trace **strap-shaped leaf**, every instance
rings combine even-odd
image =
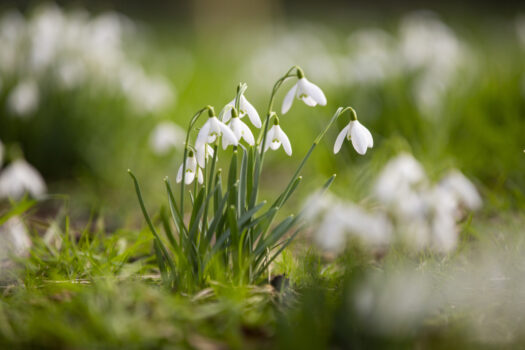
[[[155,228],[145,207],[141,193],[140,187],[136,178],[134,174],[129,169],[128,172],[133,180],[136,192],[142,212],[149,227],[156,240],[159,242],[159,246],[167,261],[172,271],[175,271],[175,266],[173,261],[162,241],[157,233]]]
[[[253,215],[259,211],[266,203],[266,201],[263,201],[256,206],[247,211],[242,215],[241,216],[238,221],[239,227],[242,227],[245,223],[249,221]]]

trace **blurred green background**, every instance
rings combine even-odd
[[[32,1],[1,5],[0,138],[7,148],[7,162],[21,153],[45,177],[50,193],[69,194],[79,212],[100,211],[117,225],[138,209],[125,169],[132,168],[146,187],[146,196],[152,204],[162,199],[162,179],[166,174],[173,179],[181,158],[180,147],[159,156],[151,147],[152,130],[160,123],[169,120],[185,128],[193,112],[210,103],[219,111],[233,97],[238,81],[248,83],[247,96],[263,116],[272,84],[293,64],[302,66],[310,80],[321,86],[329,100],[327,106],[313,109],[297,102],[281,123],[291,139],[295,155],[302,155],[338,106],[351,105],[357,110],[359,118],[373,133],[376,147],[365,157],[359,157],[347,143],[338,156],[331,155],[334,139],[346,120],[330,131],[305,171],[306,182],[297,199],[305,197],[315,185],[335,172],[339,175],[333,189],[343,196],[358,201],[367,197],[373,176],[389,157],[402,150],[412,152],[436,178],[445,170],[456,166],[475,182],[486,200],[488,209],[523,209],[525,108],[524,95],[525,16],[519,14],[519,2],[488,3],[353,2],[335,1],[222,1],[200,0],[188,2],[105,1],[42,3]],[[268,195],[279,191],[291,169],[283,152],[272,153],[264,175]],[[276,100],[280,106],[284,92]]]

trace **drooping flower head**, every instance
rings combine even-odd
[[[197,160],[193,151],[194,150],[190,150],[186,159],[186,163],[185,170],[182,163],[179,168],[176,179],[176,182],[179,183],[182,181],[183,175],[184,170],[184,182],[186,185],[191,184],[194,180],[197,174],[197,179],[200,184],[202,184],[204,179],[203,178],[203,174],[201,169],[198,165]]]
[[[198,148],[204,144],[208,144],[212,143],[216,141],[218,137],[223,136],[223,149],[230,145],[238,146],[238,142],[234,134],[230,128],[229,128],[215,116],[213,108],[209,108],[209,118],[199,131],[195,145],[196,148]]]
[[[286,153],[290,156],[292,155],[292,150],[291,145],[289,139],[279,125],[279,121],[277,117],[274,118],[274,124],[267,133],[266,138],[265,151],[267,151],[269,147],[273,150],[277,150],[281,145]]]
[[[254,106],[245,98],[244,94],[241,94],[239,101],[239,118],[243,118],[246,114],[251,122],[256,128],[260,128],[262,124],[258,113]],[[226,105],[221,112],[220,116],[223,122],[226,123],[232,118],[232,109],[236,106],[237,98],[236,97]]]
[[[341,148],[343,142],[345,138],[352,142],[353,147],[359,154],[364,155],[368,148],[373,148],[373,139],[371,134],[369,130],[358,121],[355,111],[351,107],[349,108],[351,115],[351,120],[347,126],[340,132],[335,142],[334,147],[334,153],[338,153]]]
[[[4,169],[0,175],[0,198],[7,198],[20,199],[25,193],[29,193],[32,196],[37,198],[43,195],[46,191],[45,181],[37,170],[23,159],[18,159],[11,163]]]
[[[326,98],[322,90],[316,85],[307,80],[302,70],[298,69],[297,72],[298,80],[296,84],[292,87],[286,95],[283,101],[281,112],[284,114],[288,112],[291,107],[293,103],[294,98],[300,99],[307,105],[313,107],[318,104],[324,106],[327,102]]]
[[[234,134],[239,143],[243,138],[251,147],[255,144],[255,140],[253,135],[248,125],[243,122],[238,115],[235,109],[236,108],[232,108],[230,112],[233,116],[229,124],[229,126]],[[225,139],[223,138],[223,144]],[[224,143],[223,146],[225,149]]]

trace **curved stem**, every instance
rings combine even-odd
[[[182,174],[181,184],[180,203],[180,211],[182,216],[184,216],[184,189],[185,183],[186,163],[190,133],[195,123],[202,114],[205,111],[210,109],[210,106],[206,106],[194,114],[190,121],[186,136],[184,148],[183,160],[182,167],[183,165]]]

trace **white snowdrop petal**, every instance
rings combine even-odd
[[[350,124],[345,127],[342,130],[338,135],[335,142],[333,152],[334,150],[334,154],[337,154],[340,150],[345,138],[347,137],[349,131],[350,125]]]
[[[195,147],[198,148],[203,145],[208,141],[208,137],[210,132],[210,126],[211,128],[210,122],[210,118],[202,127],[199,132],[195,143]]]
[[[276,150],[281,146],[281,142],[279,141],[272,141],[270,144],[270,148],[275,151]]]
[[[363,155],[365,154],[368,147],[368,139],[366,134],[360,126],[362,126],[356,121],[352,121],[351,124],[350,131],[352,144],[354,148],[359,154]]]
[[[317,102],[310,96],[304,96],[300,98],[307,106],[311,107],[315,107],[317,104]]]
[[[185,184],[187,185],[192,183],[195,177],[195,171],[190,170],[186,169],[185,180]]]
[[[238,142],[240,141],[242,135],[242,131],[241,124],[245,124],[238,118],[234,118],[229,125]]]
[[[179,183],[182,181],[182,175],[183,169],[183,165],[181,165],[178,170],[176,178],[176,182]]]
[[[202,171],[200,167],[199,166],[197,174],[198,176],[198,180],[199,184],[202,184],[204,180]]]
[[[327,101],[325,96],[321,89],[316,85],[310,82],[305,78],[303,78],[299,80],[299,81],[302,86],[302,92],[309,96],[320,105],[326,105]]]
[[[297,90],[299,85],[295,84],[289,91],[286,95],[283,101],[281,112],[283,114],[287,113],[290,109],[293,103],[294,98],[296,95]]]
[[[242,135],[245,141],[251,146],[253,146],[255,143],[254,135],[253,134],[248,126],[244,123],[241,124],[242,131]]]
[[[267,151],[270,146],[271,146],[273,137],[274,137],[274,127],[272,127],[267,133],[265,143],[265,147],[264,151]]]
[[[277,125],[278,129],[277,130],[279,139],[282,144],[284,150],[290,157],[292,154],[292,150],[291,145],[289,139],[282,129],[278,126]]]
[[[373,148],[374,143],[372,135],[370,131],[366,127],[362,126],[364,130],[364,132],[367,138],[368,142],[368,146],[369,148]]]
[[[220,120],[222,120],[222,122],[226,123],[231,119],[232,115],[232,108],[234,107],[235,103],[235,99],[231,101],[223,108],[223,109],[219,115]]]
[[[238,144],[238,142],[233,131],[224,124],[220,122],[219,123],[220,131],[221,131],[223,139],[226,139],[227,143],[230,144],[237,146]]]
[[[242,95],[241,98],[241,109],[245,110],[251,122],[256,128],[260,128],[262,124],[261,121],[260,117],[257,111],[253,105]]]

